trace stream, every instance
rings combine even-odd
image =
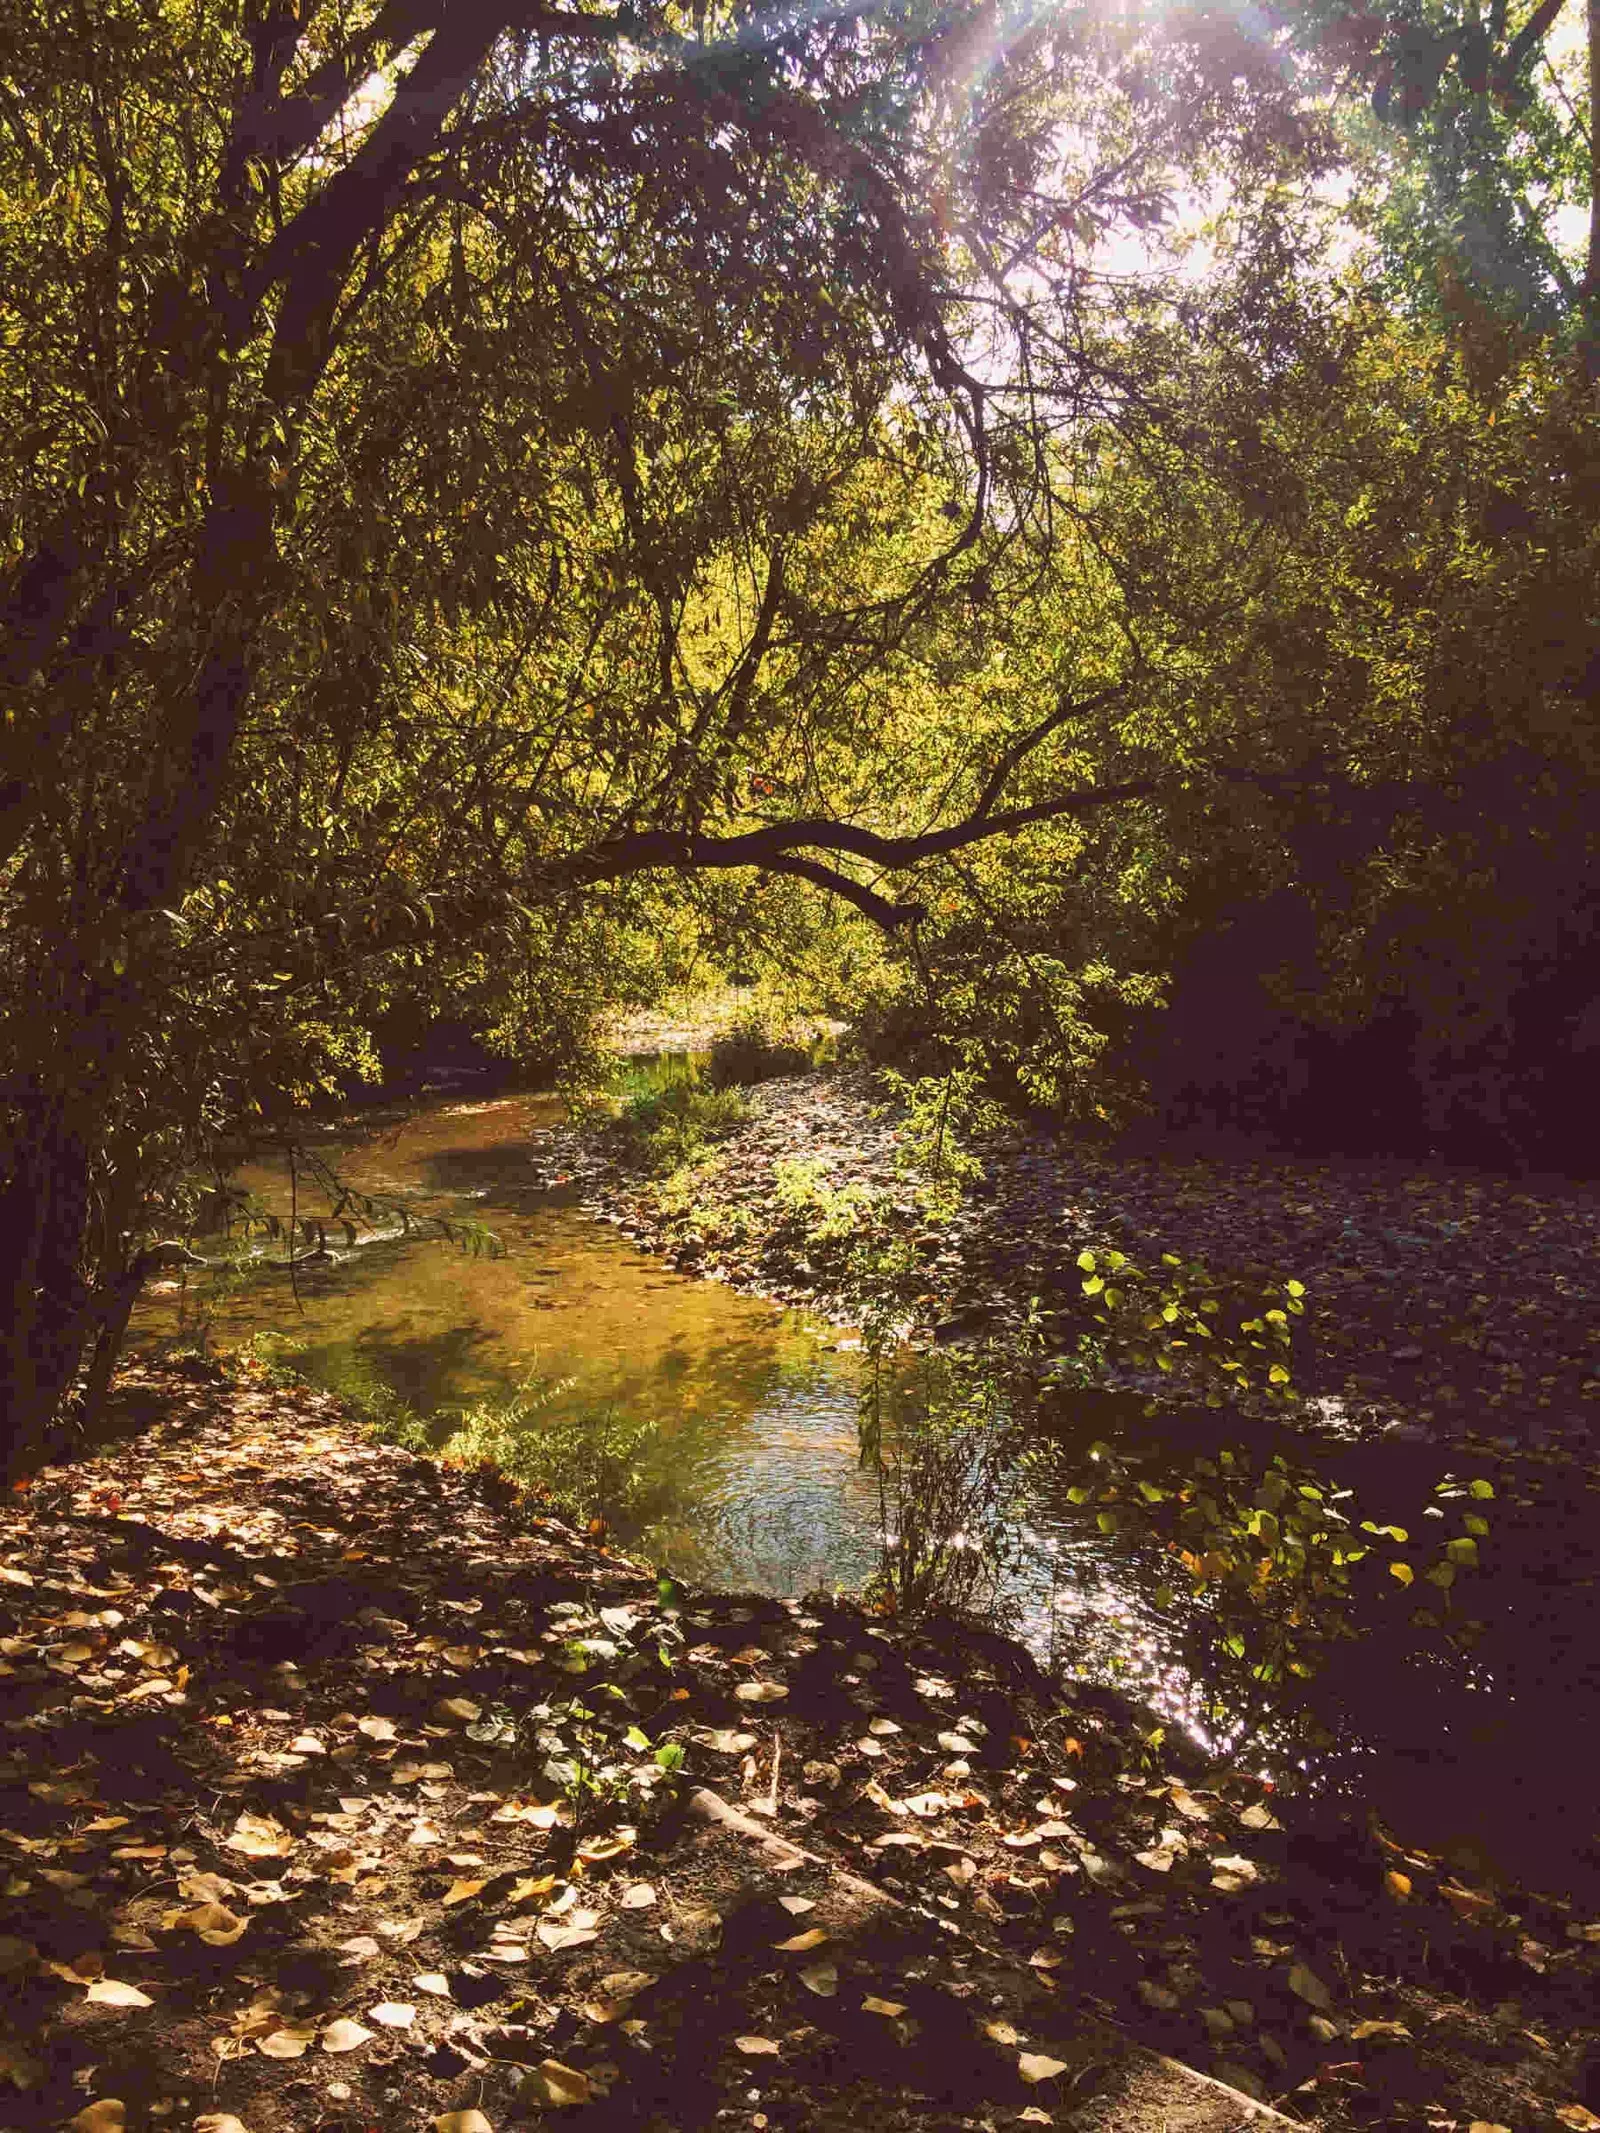
[[[879,1563],[881,1519],[877,1483],[858,1461],[859,1348],[846,1331],[715,1283],[670,1271],[582,1207],[580,1185],[551,1181],[547,1130],[563,1116],[554,1096],[518,1094],[481,1101],[432,1100],[402,1120],[321,1150],[343,1181],[405,1205],[413,1218],[441,1216],[485,1223],[505,1247],[494,1257],[388,1224],[348,1245],[334,1227],[327,1255],[288,1274],[278,1242],[245,1282],[200,1277],[151,1285],[133,1321],[135,1347],[203,1329],[219,1345],[274,1334],[292,1366],[313,1382],[367,1404],[396,1399],[446,1435],[463,1407],[526,1395],[527,1427],[594,1442],[634,1434],[632,1512],[611,1518],[614,1537],[665,1567],[711,1586],[797,1596],[817,1587],[860,1589]],[[1491,1857],[1532,1872],[1542,1848],[1579,1849],[1592,1839],[1589,1775],[1600,1747],[1600,1684],[1587,1627],[1599,1560],[1582,1497],[1551,1530],[1546,1506],[1532,1523],[1533,1550],[1475,1587],[1474,1603],[1491,1621],[1486,1657],[1443,1665],[1376,1620],[1327,1687],[1341,1785],[1357,1785],[1417,1841],[1462,1832]],[[1067,1654],[1071,1674],[1135,1692],[1174,1725],[1198,1734],[1171,1624],[1151,1602],[1152,1579],[1120,1537],[1106,1538],[1058,1485],[1028,1507],[1033,1573],[1016,1589],[1023,1636],[1041,1656]],[[287,1165],[257,1161],[234,1178],[283,1220],[292,1210]],[[1083,1443],[1110,1432],[1103,1404],[1077,1396],[1083,1415],[1060,1425]],[[1431,1459],[1414,1449],[1385,1454],[1384,1489]],[[295,1211],[316,1216],[326,1204],[302,1186]]]

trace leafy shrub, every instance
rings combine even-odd
[[[736,1088],[707,1088],[692,1080],[683,1080],[633,1096],[623,1106],[611,1129],[620,1141],[623,1161],[652,1175],[664,1175],[694,1160],[710,1146],[734,1133],[749,1116],[748,1100]]]
[[[598,1522],[639,1530],[664,1506],[666,1483],[649,1469],[647,1454],[660,1437],[660,1424],[632,1420],[609,1408],[554,1415],[545,1411],[567,1389],[564,1381],[527,1381],[510,1400],[487,1400],[458,1411],[458,1423],[438,1449],[441,1459],[465,1465],[490,1465],[522,1486],[545,1495],[556,1509],[581,1525]]]
[[[837,1188],[824,1181],[821,1165],[815,1159],[784,1159],[775,1164],[773,1193],[777,1206],[802,1229],[808,1244],[833,1244],[854,1238],[872,1223],[878,1207],[878,1195],[859,1178]]]

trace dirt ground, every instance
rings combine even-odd
[[[107,1450],[40,1474],[0,1514],[0,1690],[3,1694],[0,2127],[346,2133],[369,2127],[472,2133],[549,2114],[581,2126],[890,2129],[1111,2126],[1132,2038],[1229,2083],[1226,2125],[1246,2123],[1250,2095],[1326,2127],[1589,2127],[1600,1931],[1556,1897],[1472,1884],[1369,1827],[1313,1820],[1245,1774],[1203,1767],[1112,1696],[1054,1688],[1014,1645],[945,1623],[903,1628],[822,1594],[798,1603],[677,1591],[481,1471],[455,1471],[366,1440],[326,1397],[196,1370],[129,1373]]]

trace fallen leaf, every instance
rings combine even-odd
[[[415,2020],[417,2010],[414,2005],[385,2001],[369,2009],[369,2018],[387,2028],[402,2029],[411,2027]]]
[[[621,1855],[631,1848],[635,1841],[635,1833],[630,1830],[618,1830],[605,1837],[588,1840],[577,1848],[577,1856],[590,1864],[601,1863]]]
[[[1389,1870],[1384,1877],[1384,1885],[1388,1893],[1397,1901],[1407,1901],[1412,1893],[1413,1884],[1408,1876],[1396,1870]]]
[[[480,2111],[474,2108],[445,2112],[434,2117],[431,2123],[436,2133],[495,2133],[491,2121]]]
[[[1287,1981],[1290,1990],[1298,1997],[1319,2010],[1325,2010],[1332,2006],[1332,1996],[1328,1989],[1318,1977],[1305,1964],[1296,1963],[1289,1971]]]
[[[620,1899],[620,1907],[628,1909],[641,1909],[653,1906],[657,1900],[654,1887],[647,1883],[639,1883],[631,1886],[624,1891]]]
[[[789,1692],[786,1686],[768,1681],[752,1681],[739,1684],[734,1693],[737,1699],[746,1703],[761,1704],[774,1703],[787,1698]]]
[[[538,2107],[578,2106],[588,2102],[593,2092],[588,2076],[553,2059],[547,2059],[538,2066],[528,2070],[518,2094]]]
[[[477,1721],[482,1716],[482,1706],[467,1697],[452,1697],[439,1700],[433,1707],[434,1715],[451,1722],[466,1724]]]
[[[417,1974],[413,1980],[414,1989],[442,1997],[452,1997],[451,1988],[447,1977],[440,1973]]]
[[[861,2004],[864,2011],[889,2017],[898,2017],[906,2012],[905,2004],[895,2002],[875,1996],[866,1996]]]
[[[561,1817],[561,1811],[558,1806],[519,1801],[508,1803],[489,1818],[496,1823],[523,1823],[533,1827],[546,1830],[554,1826]]]
[[[442,1898],[443,1906],[449,1906],[470,1900],[478,1895],[488,1884],[490,1877],[454,1879]]]
[[[87,1987],[86,1999],[91,2002],[129,2008],[146,2007],[154,2004],[151,1997],[133,1985],[101,1977]]]
[[[824,1943],[830,1936],[823,1928],[810,1928],[786,1940],[771,1945],[776,1949],[783,1952],[805,1952]]]
[[[885,1717],[874,1717],[869,1721],[868,1733],[877,1737],[888,1737],[897,1735],[903,1730],[896,1722]]]
[[[748,2056],[775,2055],[780,2052],[780,2046],[776,2041],[753,2035],[735,2037],[734,2041],[737,2049]]]
[[[780,1895],[779,1902],[784,1909],[794,1915],[802,1915],[815,1908],[815,1900],[806,1897],[795,1895]]]
[[[349,2017],[341,2017],[333,2021],[322,2031],[321,2040],[324,2051],[333,2054],[348,2052],[371,2040],[373,2033]]]
[[[229,2113],[210,2113],[197,2118],[194,2123],[193,2133],[249,2133],[248,2127],[236,2115]]]
[[[1041,2053],[1021,2052],[1018,2059],[1018,2071],[1021,2078],[1029,2084],[1036,2084],[1055,2077],[1067,2070],[1067,2064]]]
[[[1005,2045],[1015,2045],[1021,2042],[1020,2036],[1012,2024],[1002,2019],[984,2021],[983,2027],[985,2032],[993,2041]]]
[[[107,2098],[93,2102],[80,2111],[67,2122],[73,2133],[122,2133],[126,2123],[126,2107],[121,2099]]]
[[[1376,2037],[1410,2041],[1412,2033],[1403,2022],[1390,2020],[1365,2020],[1355,2024],[1348,2033],[1354,2042]]]
[[[287,1857],[294,1851],[294,1840],[286,1829],[273,1818],[242,1811],[232,1832],[224,1842],[226,1848],[253,1857]]]
[[[542,1919],[537,1926],[538,1937],[548,1949],[556,1951],[594,1941],[599,1936],[593,1927],[577,1925],[560,1925]]]
[[[801,1968],[799,1977],[808,1990],[819,1997],[833,1997],[837,1992],[838,1974],[836,1966],[829,1960]]]
[[[1574,2129],[1574,2133],[1592,2133],[1592,2129],[1600,2128],[1600,2119],[1579,2102],[1556,2108],[1555,2116],[1562,2125]]]
[[[314,2027],[310,2025],[297,2025],[276,2030],[257,2039],[257,2050],[264,2055],[282,2059],[297,2058],[304,2055],[315,2037]]]
[[[552,1871],[541,1875],[518,1877],[503,1899],[508,1906],[515,1906],[545,1896],[555,1888],[557,1877]]]
[[[1497,1909],[1497,1901],[1493,1895],[1457,1885],[1444,1884],[1438,1892],[1459,1916],[1468,1922],[1478,1919]]]
[[[380,1743],[392,1742],[398,1738],[398,1730],[391,1719],[379,1716],[369,1716],[358,1720],[358,1731],[367,1738]]]
[[[758,1744],[756,1735],[730,1729],[707,1729],[695,1733],[692,1737],[698,1744],[723,1754],[743,1754]]]
[[[204,1943],[215,1946],[230,1946],[241,1938],[248,1924],[248,1919],[237,1915],[220,1903],[204,1902],[190,1909],[166,1913],[161,1922],[163,1930],[183,1929],[195,1932]]]

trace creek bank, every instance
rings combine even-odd
[[[558,2107],[576,2124],[683,2133],[705,2126],[944,2133],[1022,2122],[1130,2133],[1172,2114],[1213,2133],[1248,2122],[1247,2090],[1328,2128],[1448,2123],[1581,2127],[1600,1938],[1559,1899],[1469,1885],[1429,1853],[1401,1853],[1377,1831],[1309,1816],[1243,1773],[1201,1766],[1116,1698],[1048,1683],[1019,1648],[956,1624],[889,1625],[824,1594],[800,1603],[660,1588],[654,1573],[552,1518],[490,1471],[450,1469],[363,1437],[327,1395],[200,1371],[129,1370],[115,1394],[122,1441],[41,1474],[0,1513],[6,1891],[0,1974],[6,2016],[0,2127],[30,2128],[120,2100],[84,2126],[220,2128],[228,2112],[255,2133],[419,2128],[476,2111],[494,2128]],[[1129,2037],[1216,2074],[1233,2093],[1207,2092],[1129,2051]],[[799,1848],[797,1860],[751,1839],[752,1821]],[[734,1814],[696,1812],[701,1787]]]
[[[615,1135],[563,1128],[555,1136],[560,1173],[581,1182],[585,1205],[676,1266],[849,1323],[863,1303],[850,1278],[850,1236],[821,1237],[783,1203],[779,1165],[808,1163],[829,1193],[870,1192],[917,1247],[922,1290],[914,1309],[913,1337],[947,1339],[1020,1326],[1034,1295],[1077,1304],[1080,1250],[1115,1248],[1148,1265],[1166,1251],[1204,1259],[1217,1275],[1299,1277],[1310,1292],[1295,1338],[1294,1378],[1315,1419],[1335,1411],[1348,1426],[1443,1442],[1476,1434],[1503,1444],[1583,1451],[1595,1443],[1600,1403],[1600,1188],[1594,1181],[1518,1180],[1456,1167],[1128,1152],[1056,1134],[1009,1131],[978,1145],[985,1174],[954,1221],[938,1226],[919,1218],[913,1185],[895,1171],[895,1129],[865,1070],[773,1081],[748,1091],[750,1118],[702,1158],[687,1181],[643,1179],[625,1169]]]

